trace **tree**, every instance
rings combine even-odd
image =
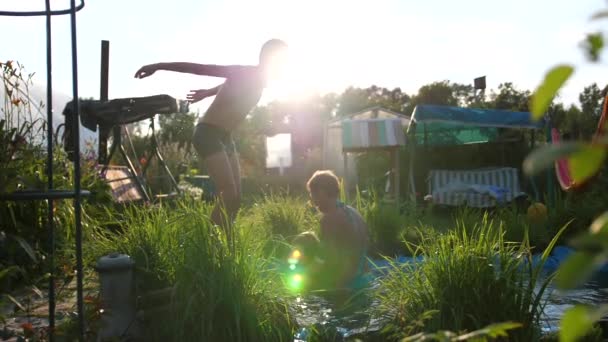
[[[445,80],[447,81],[436,82],[422,86],[419,90],[417,95],[412,96],[410,100],[406,105],[404,109],[404,114],[411,115],[413,112],[415,107],[420,104],[459,106],[465,106],[470,104],[473,100],[473,86],[455,83]]]
[[[585,87],[579,96],[579,100],[581,105],[581,113],[579,117],[578,127],[579,129],[578,136],[582,138],[587,139],[592,136],[596,129],[600,115],[601,115],[604,96],[608,87],[607,87],[602,91],[595,82],[589,86]]]
[[[360,111],[373,106],[381,106],[387,109],[399,112],[403,112],[406,105],[411,99],[409,95],[405,93],[399,88],[390,89],[373,85],[367,88],[359,88],[349,87],[338,97],[336,114],[339,116],[346,115]]]
[[[579,95],[579,101],[581,105],[582,113],[586,115],[592,116],[597,118],[600,116],[602,108],[601,107],[603,100],[602,92],[596,83],[594,83],[582,89],[584,90]]]
[[[498,89],[498,93],[492,92],[489,105],[491,108],[515,111],[529,111],[529,103],[531,96],[531,92],[527,90],[523,91],[518,90],[511,82],[508,82],[499,84]]]
[[[197,119],[197,115],[194,113],[188,113],[184,114],[180,113],[168,115],[158,115],[159,129],[159,136],[158,134],[159,143],[164,144],[169,144],[176,143],[179,149],[186,147],[189,147],[194,129],[195,123]]]

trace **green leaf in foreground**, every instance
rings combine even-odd
[[[590,227],[590,232],[593,234],[600,234],[603,236],[608,234],[608,212],[604,212],[604,213],[594,220]]]
[[[596,266],[596,255],[590,253],[580,252],[576,252],[569,256],[559,268],[558,272],[555,278],[555,281],[558,288],[563,289],[571,289],[575,288],[584,282],[593,272]]]
[[[552,167],[555,161],[561,159],[565,158],[574,154],[581,150],[584,146],[583,144],[576,142],[561,142],[558,144],[553,144],[544,146],[536,149],[526,157],[523,163],[523,169],[526,174],[530,175],[534,175],[548,168]]]
[[[590,317],[588,308],[584,306],[575,306],[575,307],[568,309],[564,314],[561,320],[560,327],[559,338],[560,342],[574,342],[585,335],[593,326],[593,322]]]
[[[566,310],[561,320],[559,337],[560,342],[565,342],[578,341],[588,333],[592,328],[594,323],[603,317],[608,311],[608,307],[606,304],[596,308],[583,305],[577,305],[567,310]]]
[[[478,337],[487,336],[494,339],[500,337],[508,337],[507,331],[523,327],[522,323],[510,322],[503,322],[489,325],[481,329],[458,337],[457,341],[465,341],[474,338]]]
[[[598,172],[606,157],[606,149],[602,146],[585,145],[583,148],[568,158],[568,162],[573,180],[577,183],[584,182]]]
[[[594,220],[592,224],[590,225],[588,233],[582,234],[573,239],[572,244],[577,250],[587,252],[591,254],[598,254],[608,250],[608,212],[605,212]]]
[[[588,34],[585,40],[583,41],[582,46],[587,57],[587,58],[593,62],[597,62],[599,60],[599,56],[601,51],[604,47],[604,41],[603,37],[601,33],[595,33],[591,34]]]
[[[558,65],[552,69],[546,74],[544,79],[540,86],[536,90],[533,95],[531,103],[532,120],[539,120],[544,114],[558,91],[571,76],[574,70],[573,66],[567,65]]]

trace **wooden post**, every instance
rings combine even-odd
[[[395,202],[398,210],[399,209],[399,205],[400,183],[400,156],[399,147],[396,147],[393,153],[395,154],[395,159],[394,157],[395,162],[394,169],[395,170],[394,175],[395,197]]]
[[[107,101],[109,94],[109,41],[105,40],[102,40],[101,49],[101,63],[100,86],[100,101]],[[98,159],[99,163],[104,164],[110,163],[107,159],[107,141],[109,137],[109,130],[104,127],[100,127],[99,133],[98,150]]]
[[[323,131],[322,160],[322,165],[324,169],[327,169],[327,152],[328,146],[327,148],[328,130],[328,123],[324,123]]]
[[[348,153],[343,151],[344,161],[344,172],[343,183],[345,198],[345,202],[348,201],[348,188],[347,184],[348,170]]]
[[[106,40],[102,40],[101,51],[101,65],[100,100],[103,101],[107,101],[109,94],[108,88],[109,90],[109,41]]]

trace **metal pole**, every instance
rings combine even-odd
[[[51,17],[50,0],[45,0],[46,20],[46,47],[47,53],[46,57],[47,67],[47,99],[46,103],[47,107],[47,165],[48,191],[52,190],[54,186],[53,181],[53,112],[52,108],[53,104],[52,97],[52,56],[51,25]],[[55,316],[55,312],[54,255],[55,248],[54,227],[54,201],[48,198],[48,213],[47,217],[48,233],[49,255],[48,266],[49,264],[49,288],[48,292],[49,326],[49,341],[54,341]]]
[[[74,115],[73,127],[75,152],[74,159],[74,187],[75,195],[74,199],[75,219],[76,258],[77,286],[77,308],[78,318],[79,338],[80,342],[85,340],[85,330],[83,292],[83,273],[82,250],[81,194],[81,179],[80,156],[80,141],[79,122],[80,110],[78,88],[78,74],[77,51],[76,16],[76,7],[75,0],[70,0],[71,8],[70,18],[71,26],[71,37],[72,71]]]
[[[101,64],[100,87],[100,101],[107,101],[109,96],[108,97],[109,81],[109,41],[102,40],[101,49]],[[108,164],[109,162],[107,152],[107,142],[109,135],[109,130],[105,128],[100,127],[99,133],[98,154],[99,152],[98,161],[103,164]]]

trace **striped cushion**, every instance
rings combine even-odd
[[[110,165],[107,169],[105,175],[101,175],[109,185],[114,199],[117,203],[121,203],[144,200],[144,198],[134,178],[135,176],[131,173],[127,167]]]
[[[346,120],[342,122],[342,130],[343,150],[363,148],[392,147],[405,145],[405,135],[403,129],[401,119],[360,119],[358,120]]]
[[[431,170],[427,181],[429,193],[433,196],[433,203],[456,206],[465,204],[471,207],[489,207],[494,206],[498,203],[495,198],[488,194],[465,190],[446,191],[445,188],[455,184],[468,185],[495,186],[506,190],[505,197],[505,202],[511,202],[513,199],[526,194],[520,191],[518,170],[515,168],[495,168],[468,170]]]

